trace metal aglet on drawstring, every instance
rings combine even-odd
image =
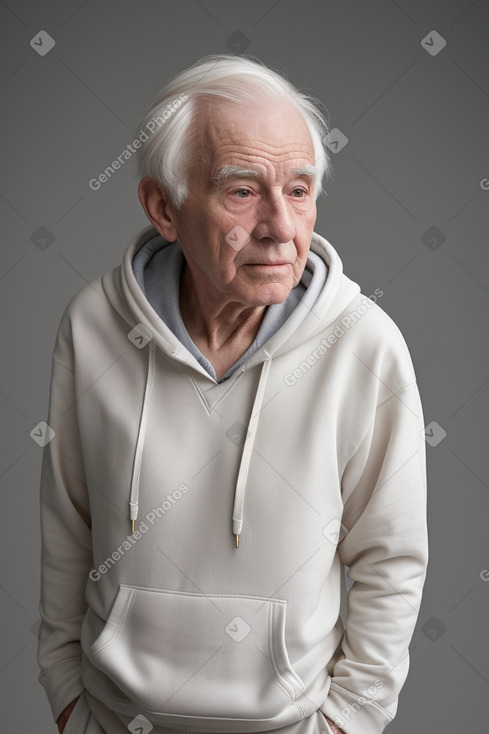
[[[236,541],[236,548],[239,548],[239,534],[237,534],[235,535]]]
[[[135,530],[135,521],[133,520],[131,520],[131,534],[134,534]]]

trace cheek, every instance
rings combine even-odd
[[[219,237],[219,252],[221,265],[224,270],[232,269],[234,271],[239,268],[241,264],[247,260],[247,252],[250,241],[250,237],[247,230],[241,223],[237,224],[234,220],[227,230],[226,226],[221,227]]]
[[[311,239],[316,221],[316,208],[314,207],[313,211],[306,217],[302,220],[298,226],[298,237],[296,240],[296,247],[298,259],[303,265],[305,265],[310,248]]]
[[[239,252],[232,247],[224,238],[220,244],[218,256],[216,263],[216,267],[218,271],[220,280],[222,284],[227,285],[231,283],[237,275],[237,273],[239,266]]]
[[[294,264],[293,271],[294,287],[299,283],[306,265],[307,261],[308,254],[310,249],[310,237],[309,240],[303,244],[296,247],[297,258]]]

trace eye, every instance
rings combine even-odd
[[[292,192],[295,198],[303,198],[308,194],[307,190],[301,187],[295,187]]]
[[[241,188],[234,191],[233,194],[240,198],[244,199],[249,197],[251,193],[248,189],[242,188]]]

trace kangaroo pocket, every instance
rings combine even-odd
[[[304,684],[291,667],[285,644],[286,601],[257,597],[196,594],[121,585],[106,625],[91,647],[91,660],[141,709],[154,713],[230,719],[268,719],[279,715],[304,691]]]

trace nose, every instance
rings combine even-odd
[[[264,239],[269,238],[280,243],[285,243],[291,241],[296,236],[296,231],[287,202],[282,194],[272,194],[268,197],[264,198],[260,204],[258,215],[258,220],[253,233],[257,239]]]

